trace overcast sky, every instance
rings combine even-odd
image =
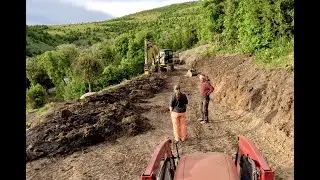
[[[41,24],[64,24],[85,22],[100,21],[106,20],[115,17],[119,17],[137,12],[144,10],[151,9],[177,3],[192,1],[195,0],[26,0],[26,22],[28,25]]]

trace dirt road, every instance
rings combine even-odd
[[[212,100],[209,105],[209,124],[201,124],[197,122],[199,94],[197,87],[198,80],[197,77],[185,77],[186,70],[184,66],[179,66],[175,72],[167,76],[166,81],[166,87],[153,98],[149,99],[145,102],[137,104],[140,106],[149,108],[141,115],[149,119],[150,123],[154,128],[143,134],[128,138],[120,138],[114,143],[103,143],[99,145],[91,147],[84,151],[76,152],[71,155],[64,158],[45,158],[34,161],[27,164],[27,179],[60,180],[74,180],[131,179],[138,179],[145,167],[156,145],[162,140],[168,137],[173,138],[172,129],[172,125],[168,110],[168,105],[173,85],[180,81],[181,89],[189,98],[189,104],[187,112],[188,130],[189,139],[180,149],[182,155],[188,153],[199,151],[203,152],[214,151],[224,152],[228,154],[234,154],[236,150],[236,145],[237,135],[244,135],[256,143],[258,147],[267,160],[276,170],[276,179],[293,179],[293,138],[286,137],[285,133],[277,129],[257,118],[252,114],[242,111],[238,111],[222,106],[214,102],[214,93]]]

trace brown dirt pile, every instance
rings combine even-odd
[[[125,86],[120,87],[109,90],[99,95],[95,95],[87,98],[82,101],[77,101],[59,104],[51,113],[47,114],[44,122],[37,125],[31,128],[27,131],[27,141],[26,145],[27,157],[27,162],[43,157],[68,154],[94,144],[105,141],[111,142],[120,137],[130,136],[134,136],[151,128],[148,120],[140,115],[145,109],[137,106],[133,103],[139,102],[146,98],[151,98],[154,94],[160,90],[163,85],[163,77],[152,75],[154,76],[140,77],[128,82]]]
[[[252,58],[236,55],[232,55],[228,56],[218,56],[207,58],[190,58],[185,61],[196,61],[196,69],[202,73],[207,74],[216,88],[213,96],[215,101],[228,106],[235,110],[243,110],[254,113],[266,123],[270,124],[285,132],[288,137],[293,137],[294,135],[293,127],[294,123],[293,119],[294,117],[294,90],[293,86],[294,84],[293,73],[287,70],[283,69],[268,68],[262,67],[253,62]]]

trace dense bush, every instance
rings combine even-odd
[[[74,78],[64,87],[64,91],[63,98],[67,100],[70,100],[75,99],[80,97],[88,91],[88,86],[86,86],[84,82],[75,78]]]
[[[27,105],[29,108],[34,109],[42,107],[45,104],[47,95],[45,89],[39,84],[35,84],[37,85],[33,85],[28,89],[27,90],[26,95],[26,99]]]
[[[38,83],[44,87],[46,89],[53,87],[53,85],[50,79],[45,70],[41,65],[36,57],[34,58],[27,58],[26,63],[26,72],[27,78],[29,81],[30,85],[33,84],[35,84],[34,85]]]
[[[205,25],[201,32],[202,41],[216,41],[220,46],[224,46],[231,47],[229,46],[237,47],[239,51],[246,53],[256,53],[270,49],[274,49],[278,49],[282,47],[288,47],[286,42],[290,42],[293,36],[293,0],[279,0],[275,1],[269,0],[264,1],[258,0],[241,0],[237,1],[229,0],[204,0],[202,4],[205,16]],[[290,50],[293,51],[293,43]]]
[[[143,59],[135,59],[131,60],[123,60],[120,65],[117,65],[111,64],[104,68],[103,72],[96,80],[94,84],[93,91],[98,91],[102,89],[111,85],[117,84],[123,81],[131,78],[143,73],[143,69],[144,63]]]

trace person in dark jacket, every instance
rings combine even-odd
[[[179,85],[175,85],[174,88],[174,94],[171,96],[169,109],[170,109],[171,118],[173,126],[173,131],[176,143],[177,142],[181,141],[183,142],[187,139],[187,135],[186,118],[186,112],[188,101],[188,99],[186,95],[180,91],[180,87]]]
[[[208,109],[210,98],[210,94],[214,91],[214,87],[211,84],[206,76],[202,75],[199,76],[200,80],[200,107],[199,107],[202,117],[198,120],[202,123],[207,123],[208,121]]]

